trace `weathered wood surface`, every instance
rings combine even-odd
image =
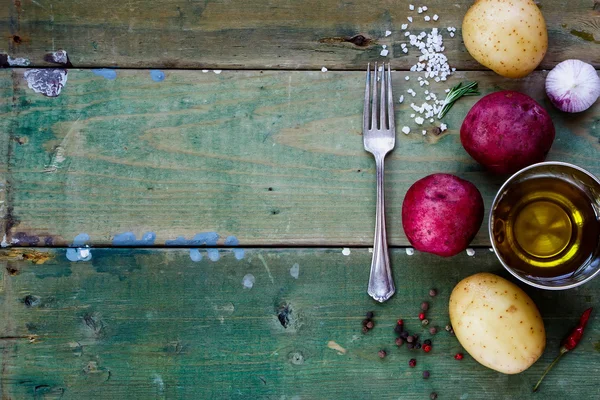
[[[115,235],[132,230],[140,239],[144,232],[156,232],[156,246],[180,236],[190,239],[198,232],[217,232],[222,238],[234,234],[243,245],[371,245],[374,226],[375,183],[374,160],[363,148],[361,133],[364,74],[359,72],[263,72],[225,71],[220,75],[195,71],[167,71],[164,82],[154,82],[146,70],[119,71],[116,80],[108,80],[86,70],[69,70],[67,84],[59,98],[49,98],[33,92],[22,78],[22,70],[14,70],[14,94],[8,90],[0,101],[13,110],[0,116],[9,129],[1,132],[3,142],[9,142],[10,166],[8,175],[10,202],[8,241],[20,245],[68,245],[80,233],[88,233],[94,246],[110,246]],[[433,172],[453,172],[475,183],[482,193],[488,208],[504,177],[492,176],[482,170],[461,147],[458,133],[462,119],[477,97],[462,99],[447,116],[449,131],[436,137],[431,123],[419,128],[410,117],[408,88],[420,89],[413,74],[411,81],[404,81],[405,72],[393,73],[395,95],[405,94],[407,101],[396,106],[397,126],[410,125],[415,133],[398,135],[396,150],[388,157],[386,190],[390,244],[407,245],[400,219],[402,199],[409,186],[418,179]],[[489,72],[459,72],[446,85],[432,84],[428,89],[443,95],[443,89],[463,80],[477,80],[484,92],[513,88],[530,94],[551,112],[558,134],[548,159],[573,162],[599,175],[600,102],[583,114],[567,115],[555,111],[543,93],[544,76],[540,71],[523,80],[505,80]],[[485,222],[474,244],[487,245],[489,241]],[[3,71],[0,75],[7,81],[11,72]],[[421,129],[428,129],[426,137],[420,134]]]
[[[415,2],[411,0],[389,1],[373,1],[305,0],[301,1],[229,0],[192,1],[184,0],[103,1],[87,0],[2,0],[0,10],[0,31],[4,40],[0,48],[13,56],[28,57],[34,65],[49,65],[43,61],[47,52],[59,49],[67,50],[73,64],[78,67],[209,68],[255,69],[270,68],[297,68],[320,69],[323,65],[333,69],[363,69],[367,61],[380,59],[381,44],[387,44],[391,51],[388,57],[396,68],[407,69],[417,61],[417,53],[406,55],[400,50],[400,43],[407,41],[401,28],[410,14],[415,18],[409,29],[417,32],[434,27],[456,27],[458,31],[455,38],[446,37],[447,55],[457,69],[483,69],[467,52],[461,40],[460,29],[463,17],[473,0]],[[547,69],[566,59],[579,58],[600,66],[600,13],[598,4],[594,0],[540,1],[540,7],[547,21],[550,47],[541,67]],[[408,9],[408,3],[429,6],[428,12],[421,14]],[[424,22],[424,15],[440,15],[439,22]],[[345,41],[362,34],[366,40]],[[392,31],[392,36],[384,37],[386,30]]]
[[[370,254],[366,249],[354,249],[345,257],[340,248],[324,250],[248,250],[240,261],[228,250],[221,250],[221,260],[214,262],[205,257],[198,264],[190,261],[189,250],[93,249],[91,262],[69,263],[63,249],[39,249],[52,257],[41,265],[16,260],[23,254],[34,256],[31,250],[16,249],[0,251],[0,312],[0,390],[2,399],[40,398],[85,399],[215,398],[324,399],[426,399],[431,391],[439,392],[439,399],[599,399],[600,389],[595,378],[600,371],[600,318],[595,314],[579,347],[561,361],[535,396],[529,392],[538,377],[557,352],[563,335],[576,323],[578,314],[589,306],[599,307],[600,278],[572,291],[551,292],[525,288],[538,305],[545,321],[548,339],[547,349],[541,360],[524,373],[508,377],[479,365],[467,355],[460,363],[452,356],[462,348],[443,328],[448,323],[447,301],[453,287],[459,280],[475,272],[486,271],[507,275],[488,249],[477,249],[474,258],[463,253],[451,260],[418,253],[409,257],[402,248],[391,253],[399,293],[384,305],[376,304],[365,294]],[[397,318],[403,318],[408,329],[425,339],[430,336],[417,320],[420,304],[427,299],[431,304],[428,319],[442,330],[434,336],[432,353],[395,348],[392,328]],[[361,333],[361,320],[368,309],[376,312],[376,328],[366,336]],[[245,289],[241,281],[249,273],[256,279],[252,289]],[[427,290],[436,286],[440,295],[430,300]],[[380,361],[377,352],[384,347],[390,356]],[[425,381],[421,376],[424,369],[431,370],[431,378]],[[417,358],[417,368],[407,366],[409,358]],[[297,263],[297,280],[289,271]]]

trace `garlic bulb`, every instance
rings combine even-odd
[[[596,71],[593,66],[580,60],[570,59],[559,63],[547,76],[545,85],[547,94],[552,103],[559,109],[566,112],[575,113],[583,111],[587,109],[597,100],[600,95],[600,79]]]

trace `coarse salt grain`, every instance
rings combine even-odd
[[[422,7],[418,7],[418,10],[417,10],[420,15],[423,11],[423,8]]]
[[[469,256],[473,256],[475,255],[475,251],[471,248],[468,248],[466,251],[467,255]]]
[[[410,11],[414,10],[414,5],[410,4],[409,5],[409,10],[412,10]]]
[[[399,103],[402,103],[404,101],[404,97],[402,94],[399,98]]]
[[[409,37],[410,36],[410,32],[406,31],[408,32],[405,32],[405,37]]]
[[[385,49],[381,50],[380,55],[385,57],[386,56],[389,54],[389,50],[388,50],[384,48]]]
[[[428,7],[426,6],[424,6],[422,7],[423,11],[427,11],[428,9]]]
[[[422,130],[422,135],[426,135],[427,131],[426,130]]]
[[[417,125],[422,125],[424,121],[425,120],[421,117],[416,117],[415,119],[415,123],[419,124]]]
[[[408,26],[408,24],[402,24],[401,27],[402,30],[406,30]]]
[[[402,129],[402,132],[405,134],[409,134],[410,132],[410,128],[408,126],[404,126]]]
[[[443,132],[447,130],[447,125],[444,123],[443,122],[440,126],[441,133],[442,132]]]
[[[408,49],[406,48],[404,48],[402,49],[403,53],[408,53]]]
[[[452,32],[450,32],[449,36],[452,37],[454,37],[454,33]]]
[[[322,67],[321,70],[321,72],[326,72],[329,70],[325,67]]]
[[[410,116],[411,118],[415,118],[415,114],[411,114]]]
[[[391,31],[387,30],[385,32],[385,37],[387,37],[391,35],[392,33]]]
[[[411,17],[407,17],[407,20],[412,23],[413,22],[413,18]]]
[[[428,20],[429,22],[431,18],[427,15],[425,17],[424,15],[424,20],[428,22]]]
[[[405,76],[405,80],[408,81],[410,78],[410,76]]]
[[[434,21],[438,21],[439,17],[437,14],[434,14],[433,19]]]

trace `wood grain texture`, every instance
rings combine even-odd
[[[53,258],[38,266],[1,251],[0,325],[1,398],[124,399],[184,398],[189,399],[283,399],[426,399],[432,390],[444,399],[534,399],[599,398],[600,390],[594,378],[600,371],[600,319],[593,315],[581,345],[561,361],[534,397],[531,392],[532,386],[558,350],[562,337],[576,322],[582,309],[599,305],[600,278],[572,291],[550,292],[526,288],[543,315],[548,339],[546,353],[529,370],[517,375],[503,375],[479,365],[467,355],[460,363],[452,356],[462,348],[443,328],[448,322],[447,304],[452,288],[461,278],[485,270],[507,276],[488,249],[477,249],[474,258],[463,253],[452,260],[421,254],[409,256],[401,249],[391,253],[399,293],[384,305],[376,304],[365,294],[370,254],[366,249],[352,249],[349,256],[342,255],[341,249],[246,250],[245,259],[237,260],[229,250],[222,250],[219,262],[211,262],[206,255],[200,263],[190,261],[189,250],[92,249],[92,262],[68,263],[63,249],[47,250]],[[393,327],[397,318],[403,318],[408,331],[420,334],[423,340],[430,336],[416,318],[422,300],[432,303],[427,317],[442,330],[434,336],[431,354],[395,347]],[[361,332],[361,321],[370,309],[375,311],[375,329],[365,336]],[[246,274],[252,274],[256,279],[253,288],[245,290],[241,282]],[[384,347],[390,354],[385,360],[378,359],[377,352]],[[294,263],[300,266],[297,280],[289,272]],[[435,286],[440,294],[431,300],[427,291]],[[417,358],[417,368],[408,368],[408,359]],[[421,378],[424,369],[432,372],[429,381]]]
[[[14,71],[16,119],[13,130],[2,134],[23,138],[24,145],[11,141],[10,177],[14,225],[7,235],[19,239],[18,245],[69,245],[78,233],[88,233],[94,246],[110,245],[115,234],[132,231],[140,238],[144,232],[155,232],[157,246],[180,236],[190,239],[198,232],[216,232],[223,237],[236,235],[243,245],[371,245],[374,227],[375,171],[373,158],[364,151],[361,137],[363,72],[262,72],[226,71],[219,75],[197,71],[167,71],[164,82],[151,81],[148,71],[119,71],[117,80],[108,80],[88,71],[70,70],[66,88],[58,98],[47,98],[28,89],[20,71]],[[445,119],[450,130],[436,137],[432,123],[423,126],[429,133],[424,137],[412,119],[408,100],[396,107],[397,126],[410,125],[415,133],[408,135],[398,134],[396,150],[388,157],[386,189],[389,240],[392,245],[408,245],[401,226],[401,206],[404,193],[413,182],[434,172],[452,172],[475,183],[483,195],[487,209],[504,178],[485,173],[462,148],[458,133],[462,119],[477,98],[461,99]],[[523,80],[504,80],[491,73],[469,72],[459,73],[443,86],[432,84],[429,89],[437,93],[461,80],[478,80],[484,92],[513,88],[530,94],[551,112],[558,134],[548,159],[573,162],[599,175],[600,102],[583,114],[565,115],[555,111],[543,94],[543,73],[536,73]],[[403,79],[406,73],[393,74],[396,97],[409,87],[418,88],[414,74],[409,82]],[[487,228],[485,223],[473,244],[488,245]]]
[[[15,130],[16,117],[13,114],[13,78],[11,73],[0,73],[0,116],[0,154],[0,242],[3,241],[6,231],[10,229],[9,223],[10,207],[9,201],[10,193],[7,194],[8,162],[12,148],[9,144],[12,139],[11,132]]]
[[[332,69],[363,69],[367,62],[380,59],[381,44],[386,44],[390,49],[389,59],[395,68],[407,69],[417,61],[418,53],[404,54],[399,45],[407,40],[400,26],[408,22],[407,17],[413,14],[414,20],[409,29],[419,32],[432,27],[457,27],[456,38],[450,38],[445,31],[447,55],[453,66],[459,69],[484,69],[469,55],[461,41],[460,29],[463,17],[472,2],[468,0],[445,1],[433,0],[426,2],[430,10],[422,14],[408,10],[409,0],[392,1],[318,0],[289,1],[241,0],[138,0],[122,1],[66,0],[55,2],[44,0],[4,0],[0,9],[0,31],[5,42],[0,47],[12,55],[28,57],[34,65],[49,65],[43,61],[47,52],[62,49],[67,51],[76,67],[128,67],[143,68],[320,69],[322,65]],[[552,1],[540,2],[540,7],[547,21],[550,47],[541,67],[547,69],[566,59],[579,58],[600,66],[600,16],[594,0]],[[424,21],[424,15],[440,14],[438,23]],[[367,40],[348,40],[360,34]],[[384,36],[386,29],[393,32],[389,38]]]

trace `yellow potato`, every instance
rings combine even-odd
[[[451,323],[457,338],[466,351],[482,365],[506,374],[520,373],[530,367],[543,353],[546,343],[545,329],[539,311],[529,296],[514,284],[498,276],[488,273],[479,273],[466,278],[458,283],[451,294],[449,308]]]
[[[466,14],[463,20],[462,30],[463,40],[468,51],[478,62],[505,77],[514,78],[520,78],[529,74],[540,64],[547,50],[548,42],[546,24],[542,13],[532,0],[476,0]]]

